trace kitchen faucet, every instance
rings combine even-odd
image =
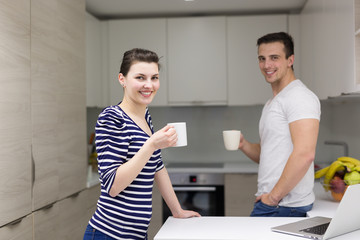
[[[348,148],[348,144],[346,142],[342,141],[332,141],[328,140],[324,142],[324,144],[329,145],[336,145],[343,146],[344,150],[344,156],[348,156],[349,153]]]

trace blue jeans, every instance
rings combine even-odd
[[[306,213],[312,209],[313,205],[313,204],[301,207],[294,207],[274,206],[270,206],[265,204],[261,201],[259,201],[254,204],[254,208],[250,216],[255,217],[306,217]]]
[[[94,228],[89,224],[88,224],[86,229],[85,232],[83,240],[115,240],[114,238],[110,237],[107,235],[99,231]]]

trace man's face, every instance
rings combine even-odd
[[[261,44],[258,48],[258,55],[259,67],[267,82],[271,84],[276,83],[274,84],[281,82],[288,73],[292,71],[292,67],[294,60],[294,54],[287,58],[285,53],[284,44],[280,42],[273,42],[271,43],[267,43]]]

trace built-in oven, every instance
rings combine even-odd
[[[224,174],[213,172],[209,173],[185,172],[175,172],[169,171],[169,175],[176,195],[183,209],[197,211],[203,216],[224,216]],[[172,214],[163,199],[163,222],[165,222],[168,217],[173,215]]]

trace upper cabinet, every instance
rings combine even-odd
[[[335,0],[321,1],[315,0],[308,0],[300,16],[301,36],[301,75],[305,82],[317,95],[321,99],[327,99],[327,98],[360,91],[360,81],[356,79],[355,70],[358,69],[355,58],[359,61],[360,54],[355,54],[356,50],[355,39],[359,41],[356,34],[355,19],[355,12],[360,13],[354,6],[360,1],[348,0],[339,1]]]
[[[186,106],[219,105],[245,105],[264,104],[271,96],[271,90],[265,81],[258,67],[256,40],[267,33],[281,31],[288,32],[288,15],[282,14],[278,15],[239,16],[185,17],[153,19],[131,19],[100,21],[88,14],[87,19],[87,107],[102,107],[117,104],[122,100],[123,90],[118,81],[118,74],[124,52],[136,47],[149,49],[154,51],[161,57],[160,82],[160,89],[150,106]]]
[[[103,66],[105,62],[103,61],[102,56],[105,49],[102,48],[103,40],[105,35],[102,34],[102,23],[97,19],[90,14],[86,13],[86,99],[88,107],[103,107],[107,103],[103,103],[103,98],[102,89],[107,85],[104,85],[105,82],[102,73]]]
[[[287,15],[261,15],[257,16],[236,16],[227,18],[227,46],[228,82],[228,105],[247,105],[264,104],[272,95],[271,87],[265,80],[259,69],[257,55],[257,39],[262,36],[272,32],[287,32]]]
[[[125,20],[112,20],[108,22],[108,46],[107,50],[108,54],[108,66],[104,66],[108,72],[108,96],[109,98],[108,105],[116,105],[123,99],[123,89],[118,81],[118,75],[124,52],[134,48],[144,48],[156,52],[160,58],[160,88],[158,91],[156,96],[150,106],[167,106],[167,80],[166,76],[167,66],[166,60],[167,56],[166,41],[166,19],[129,19]]]
[[[355,0],[354,6],[355,12],[354,10],[355,18],[355,59],[356,57],[355,66],[356,70],[355,75],[356,76],[355,83],[355,91],[360,91],[360,0]]]
[[[56,69],[57,63],[57,51],[53,43],[57,41],[57,19],[52,16],[56,16],[57,4],[57,0],[32,0],[31,3],[31,99],[32,124],[32,155],[34,163],[34,172],[33,195],[33,210],[35,210],[55,202],[58,198],[59,186],[59,181],[58,166],[59,156],[57,140],[58,113],[57,108],[58,104],[57,97],[59,82]]]
[[[167,23],[168,57],[167,56],[168,66],[168,101],[169,105],[227,105],[227,82],[226,59],[226,17],[189,17],[187,18],[168,18]]]
[[[1,154],[0,167],[2,170],[0,177],[0,197],[1,201],[0,208],[0,226],[24,216],[31,212],[31,199],[32,195],[31,190],[32,183],[31,166],[31,113],[30,102],[31,98],[30,57],[30,0],[24,0],[22,1],[1,1],[0,4],[0,63],[1,69],[0,80],[2,92],[0,96],[0,138]],[[0,236],[1,239],[10,239],[5,237],[2,230]]]

